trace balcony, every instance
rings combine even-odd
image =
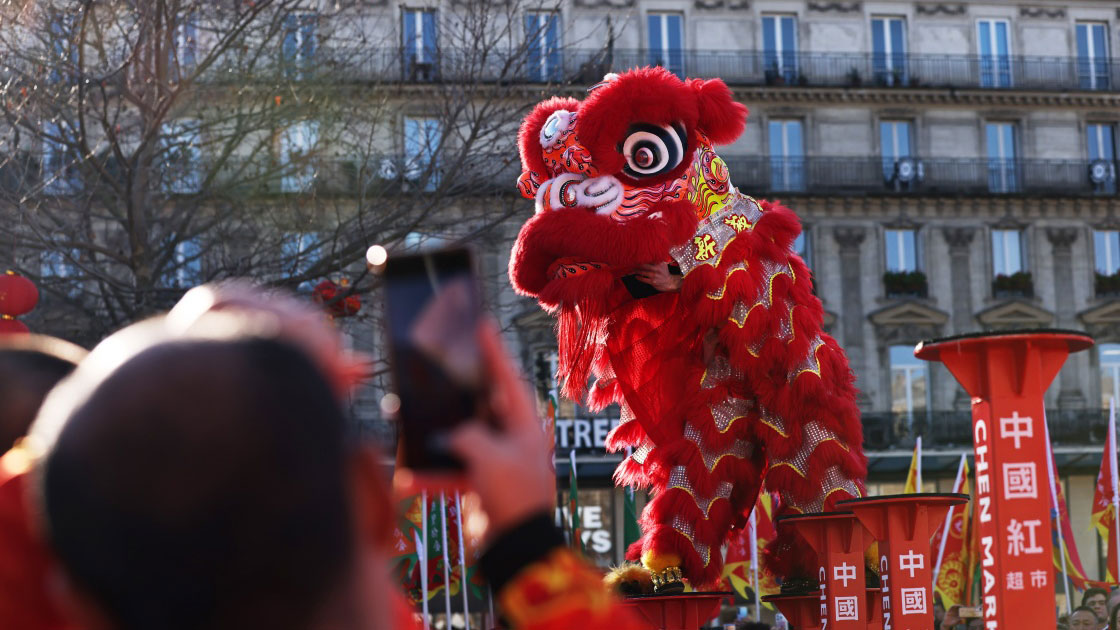
[[[878,157],[815,156],[795,158],[725,155],[732,182],[749,194],[823,194],[838,195],[895,194],[960,195],[975,196],[1023,194],[1061,196],[1116,196],[1115,179],[1094,178],[1091,168],[1100,161],[1070,160],[993,160],[981,158],[913,158],[909,168],[899,168],[895,162]]]
[[[967,410],[953,411],[915,411],[913,415],[897,412],[865,412],[862,417],[865,451],[880,451],[913,448],[916,437],[922,436],[923,448],[933,450],[972,448],[972,427],[971,412]],[[1047,417],[1052,443],[1056,446],[1097,446],[1103,444],[1107,433],[1108,409],[1091,409],[1047,410]]]
[[[955,88],[1117,92],[1120,88],[1120,59],[1099,59],[1091,63],[1074,57],[1017,56],[994,58],[971,55],[908,55],[901,64],[876,53],[801,52],[780,68],[775,65],[773,56],[759,51],[683,50],[669,55],[644,49],[563,49],[543,66],[527,62],[530,56],[519,50],[481,52],[474,50],[439,49],[436,60],[416,65],[399,49],[380,49],[356,54],[352,51],[332,51],[323,47],[318,67],[330,75],[357,81],[419,82],[462,81],[594,84],[605,74],[648,65],[665,65],[687,77],[718,78],[736,86],[810,86],[864,88]]]

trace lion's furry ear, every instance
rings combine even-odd
[[[699,79],[691,79],[687,82],[696,94],[699,115],[698,122],[699,129],[715,144],[720,145],[733,143],[744,131],[748,113],[747,107],[734,101],[731,91],[723,81],[718,79],[703,80]]]

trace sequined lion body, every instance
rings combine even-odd
[[[581,101],[558,97],[541,103],[524,120],[518,141],[524,170],[518,185],[524,195],[537,201],[537,213],[523,225],[509,263],[514,289],[535,298],[558,319],[559,375],[565,395],[596,409],[618,403],[622,421],[607,439],[610,450],[632,450],[615,472],[616,482],[651,489],[652,497],[641,517],[643,536],[627,553],[655,571],[678,565],[695,587],[716,584],[722,569],[720,549],[732,527],[743,523],[762,487],[780,494],[780,514],[828,510],[836,501],[861,496],[866,467],[853,379],[843,350],[820,328],[824,309],[813,294],[811,273],[791,248],[801,226],[792,211],[778,204],[755,200],[736,189],[712,145],[732,143],[744,130],[747,113],[721,81],[682,81],[661,68],[646,68],[609,76]],[[680,291],[657,292],[633,280],[635,266],[661,262],[680,269]],[[792,551],[769,559],[780,574],[796,574],[806,556]]]

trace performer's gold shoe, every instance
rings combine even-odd
[[[659,571],[655,571],[651,572],[651,577],[655,594],[663,595],[680,593],[684,592],[685,588],[680,568],[676,566],[671,566]]]

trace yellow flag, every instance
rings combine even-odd
[[[921,492],[922,479],[921,470],[921,438],[920,435],[917,439],[906,481],[904,492],[905,494]]]

